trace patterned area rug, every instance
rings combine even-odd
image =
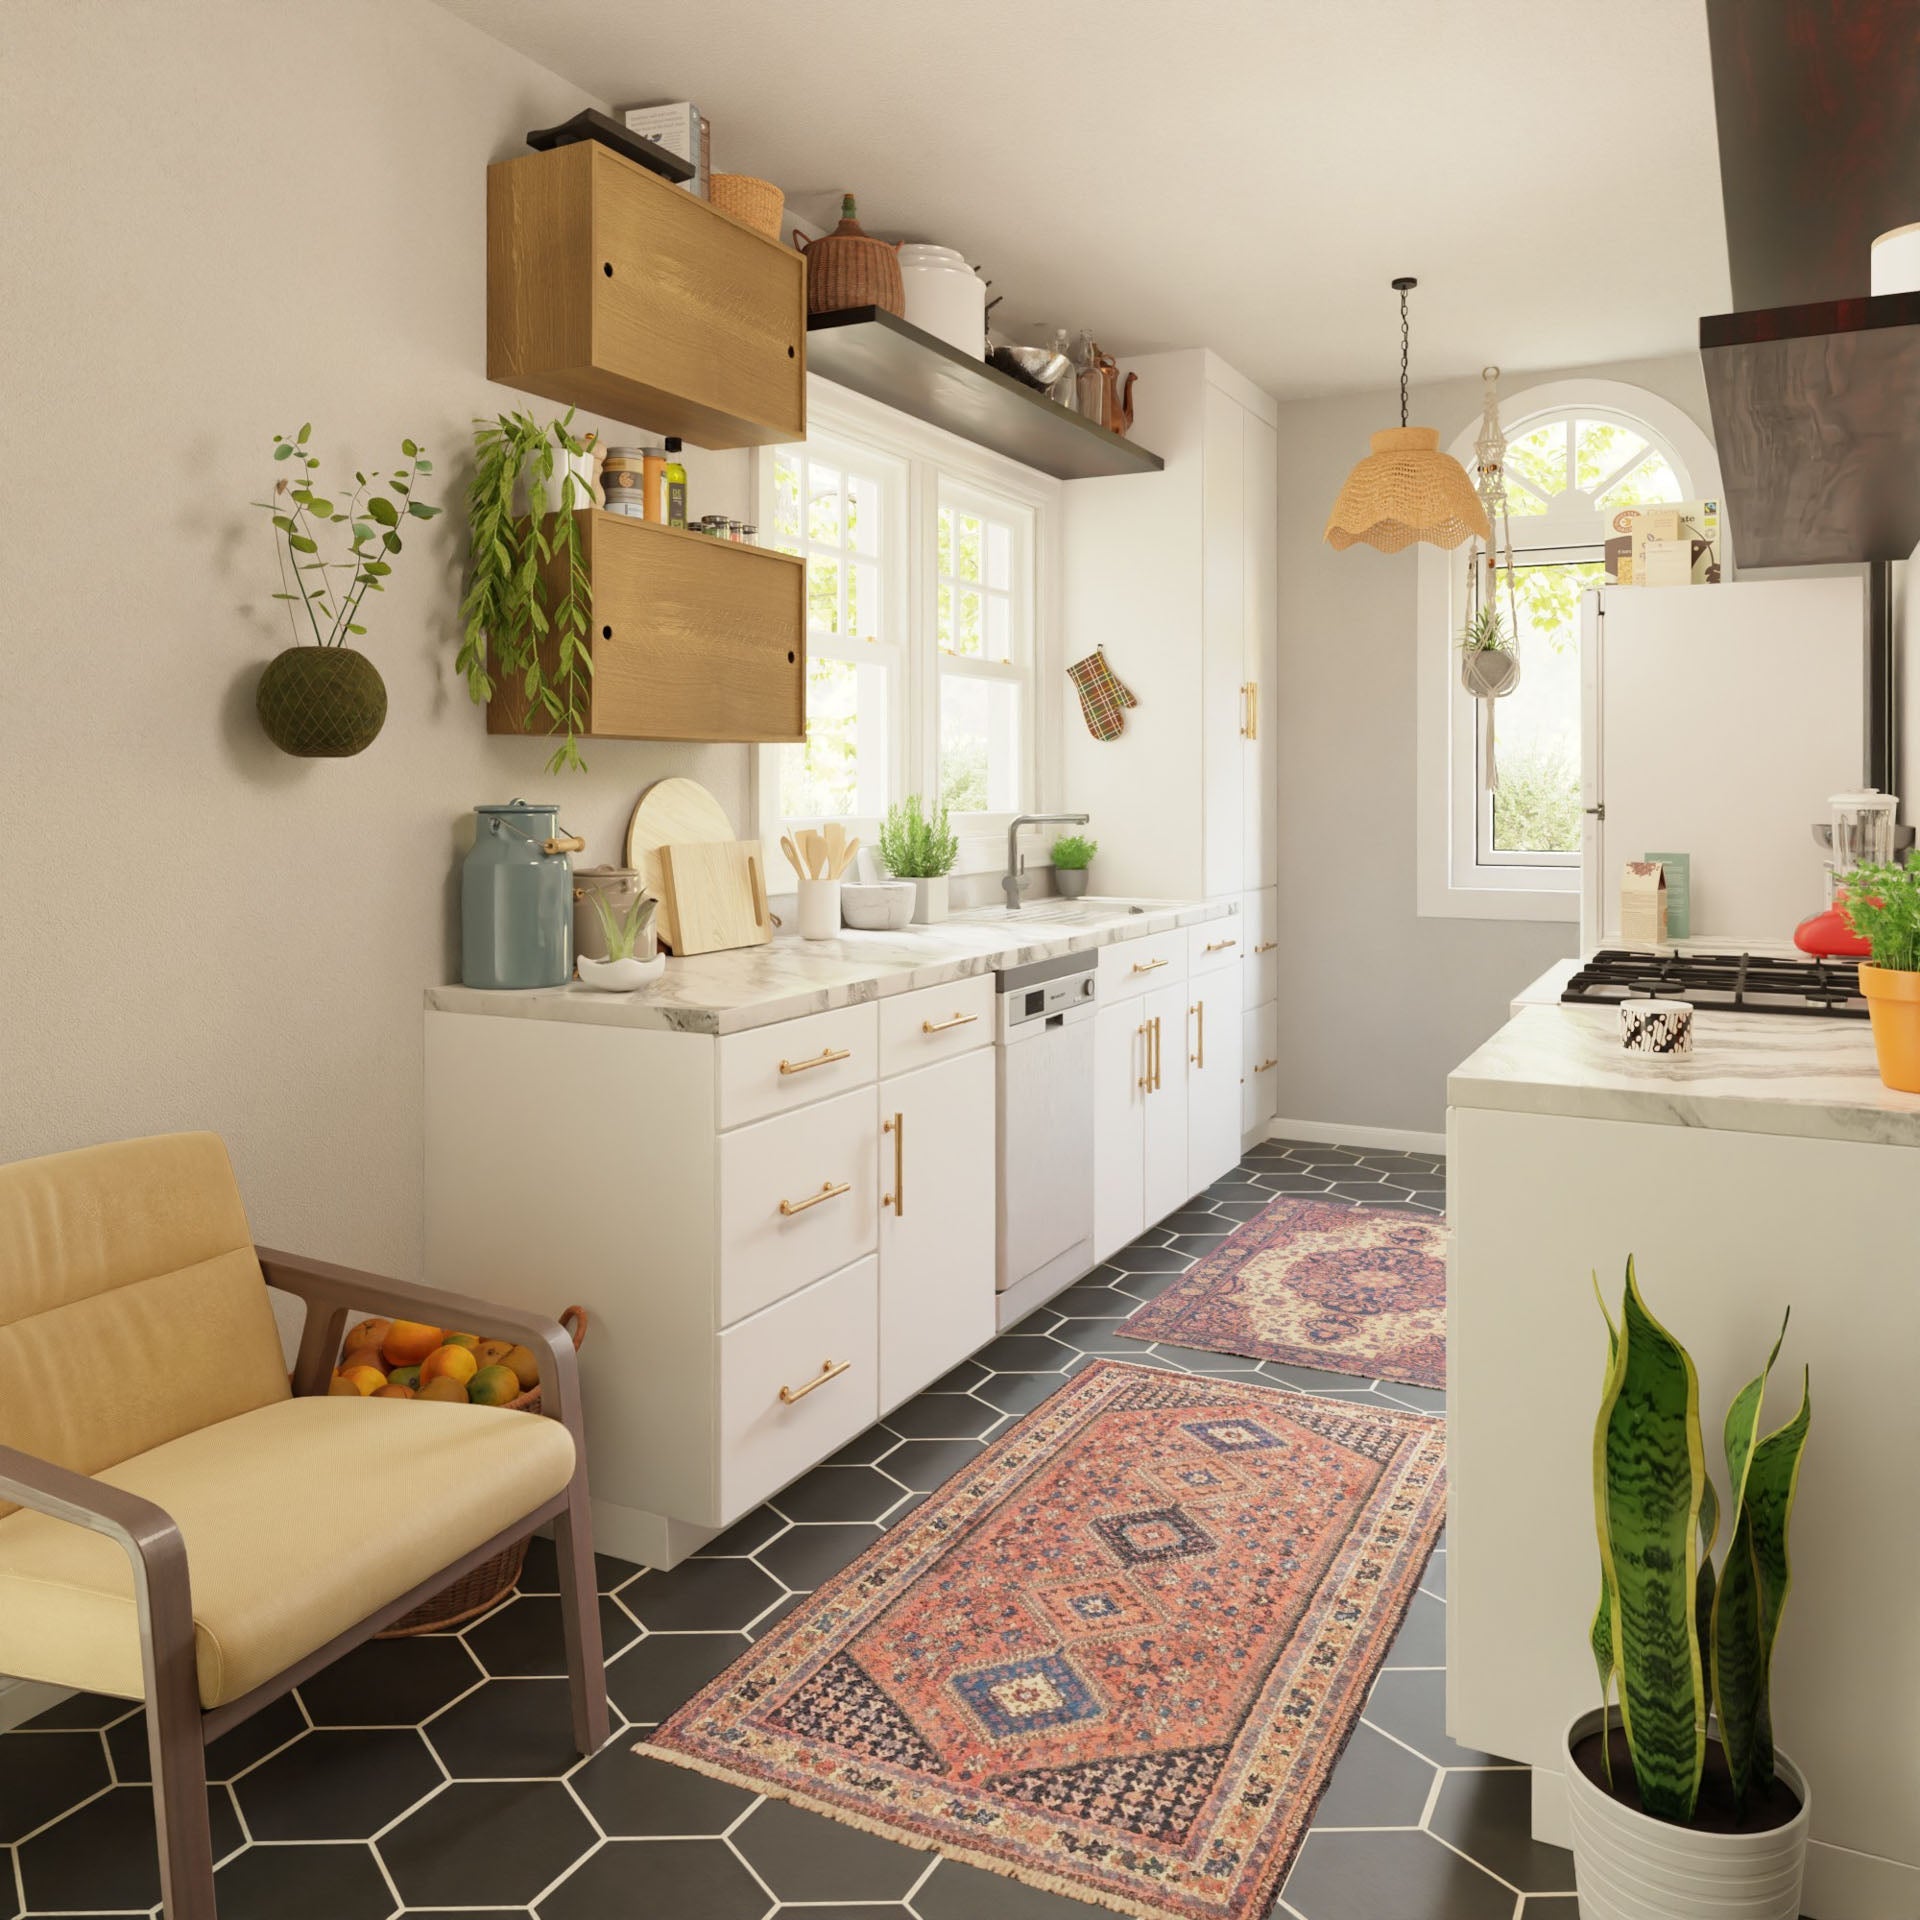
[[[1216,1250],[1123,1322],[1118,1331],[1127,1337],[1433,1388],[1446,1382],[1445,1224],[1400,1212],[1281,1198],[1226,1238]]]
[[[1146,1920],[1258,1920],[1267,1913],[1411,1598],[1445,1516],[1444,1433],[1438,1417],[1096,1360],[789,1616],[636,1749],[879,1833]]]

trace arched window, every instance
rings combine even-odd
[[[1522,666],[1518,688],[1496,703],[1490,753],[1485,708],[1459,685],[1457,645],[1469,602],[1468,552],[1422,548],[1420,562],[1420,909],[1423,913],[1577,919],[1581,821],[1582,676],[1579,649],[1581,593],[1604,580],[1604,547],[1617,509],[1715,496],[1720,482],[1710,442],[1686,413],[1651,392],[1597,381],[1560,383],[1502,398],[1509,510],[1515,558],[1515,648]],[[1471,467],[1477,420],[1463,427],[1449,450]],[[1508,614],[1504,570],[1496,581],[1503,618]],[[1490,760],[1498,769],[1497,785],[1483,777]]]

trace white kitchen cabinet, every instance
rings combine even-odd
[[[1147,993],[1140,1005],[1149,1027],[1148,1085],[1144,1091],[1144,1145],[1141,1186],[1145,1225],[1156,1222],[1182,1204],[1196,1190],[1189,1178],[1188,1085],[1183,1037],[1187,1024],[1187,992],[1185,982],[1176,981]]]
[[[880,1083],[879,1408],[885,1413],[995,1337],[995,1063],[992,1048],[982,1045],[951,1059],[888,1078]]]
[[[1089,811],[1101,841],[1100,886],[1112,893],[1235,895],[1275,883],[1276,799],[1273,715],[1277,650],[1277,411],[1273,400],[1211,353],[1195,350],[1144,357],[1128,364],[1138,375],[1135,431],[1166,460],[1162,473],[1080,481],[1064,489],[1063,606],[1069,660],[1103,646],[1109,665],[1138,697],[1119,740],[1094,742],[1074,706],[1066,719],[1062,798]]]
[[[1270,1001],[1242,1013],[1242,1120],[1243,1142],[1262,1136],[1277,1113],[1277,1002]]]
[[[1239,1161],[1242,1139],[1242,1046],[1240,969],[1237,963],[1208,970],[1190,979],[1185,996],[1186,1063],[1187,1194],[1196,1193],[1220,1179]]]
[[[1095,1021],[1095,1165],[1094,1258],[1100,1262],[1141,1232],[1146,1224],[1143,1185],[1147,1080],[1151,1030],[1144,995],[1100,1007]]]
[[[1278,980],[1277,889],[1269,887],[1241,896],[1242,943],[1241,980],[1242,1013],[1241,1106],[1243,1146],[1265,1136],[1267,1125],[1277,1113],[1277,1004]]]

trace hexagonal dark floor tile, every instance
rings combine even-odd
[[[1130,1274],[1182,1272],[1192,1264],[1191,1258],[1167,1245],[1145,1246],[1137,1242],[1119,1250],[1110,1257],[1110,1263],[1124,1273]]]
[[[1179,1209],[1165,1217],[1160,1224],[1162,1229],[1175,1236],[1186,1235],[1220,1235],[1230,1230],[1230,1223],[1213,1213],[1210,1205],[1202,1204]]]
[[[100,1729],[126,1717],[143,1711],[141,1702],[82,1691],[61,1701],[24,1723],[24,1729],[39,1730]]]
[[[794,1593],[761,1616],[747,1632],[747,1640],[756,1642],[766,1637],[775,1626],[807,1598],[806,1594]]]
[[[113,1787],[19,1846],[17,1857],[28,1912],[108,1911],[149,1908],[160,1900],[160,1890],[151,1791],[145,1786]],[[242,1843],[243,1834],[226,1788],[208,1790],[214,1857],[218,1861]]]
[[[1168,1342],[1156,1343],[1155,1351],[1176,1362],[1185,1370],[1203,1374],[1241,1375],[1258,1380],[1260,1362],[1248,1357],[1187,1348]]]
[[[1436,1550],[1429,1558],[1420,1583],[1424,1590],[1444,1600],[1446,1596],[1447,1580],[1447,1556],[1444,1550]]]
[[[872,1467],[821,1467],[814,1469],[774,1496],[769,1504],[794,1522],[831,1521],[876,1521],[901,1498],[899,1486]]]
[[[1447,1920],[1513,1920],[1515,1895],[1487,1873],[1425,1832],[1345,1833],[1315,1829],[1308,1834],[1282,1891],[1286,1903],[1306,1920],[1380,1920],[1387,1915],[1445,1916]]]
[[[1517,1889],[1527,1893],[1564,1893],[1574,1891],[1573,1858],[1569,1851],[1533,1840],[1531,1833],[1531,1769],[1516,1769],[1490,1772],[1458,1771],[1445,1776],[1428,1828]]]
[[[368,1839],[444,1783],[441,1772],[415,1729],[341,1729],[313,1731],[261,1764],[234,1786],[251,1837],[259,1842]]]
[[[1317,1369],[1268,1361],[1260,1364],[1260,1372],[1263,1377],[1310,1394],[1353,1393],[1367,1390],[1372,1384],[1366,1377],[1338,1373]]]
[[[1024,1334],[1005,1334],[984,1349],[980,1357],[996,1374],[1033,1373],[1058,1373],[1072,1356],[1068,1349],[1043,1336]]]
[[[644,1726],[664,1719],[747,1650],[750,1642],[741,1634],[649,1634],[608,1667],[608,1688],[613,1701],[628,1720]]]
[[[1180,1271],[1122,1274],[1114,1282],[1114,1291],[1131,1296],[1137,1303],[1153,1299],[1181,1280],[1184,1275],[1184,1268]]]
[[[609,1840],[538,1905],[539,1920],[631,1920],[642,1911],[681,1920],[758,1920],[768,1910],[766,1896],[737,1857],[718,1839]]]
[[[1444,1413],[1446,1402],[1444,1391],[1395,1381],[1381,1381],[1375,1391],[1392,1403],[1404,1405],[1423,1411]]]
[[[1445,1733],[1445,1673],[1386,1669],[1377,1676],[1364,1711],[1365,1720],[1402,1741],[1442,1767],[1473,1767],[1502,1764],[1499,1757],[1455,1744]]]
[[[564,1785],[557,1781],[456,1782],[419,1808],[376,1844],[401,1897],[409,1906],[528,1904],[596,1842],[593,1828]]]
[[[955,1367],[929,1384],[925,1391],[934,1392],[966,1392],[986,1378],[989,1370],[973,1358],[961,1362]]]
[[[608,1836],[636,1838],[658,1836],[702,1837],[722,1835],[754,1801],[752,1793],[653,1757],[632,1752],[632,1734],[616,1740],[572,1775],[570,1785]]]
[[[1053,1331],[1052,1337],[1080,1352],[1126,1355],[1137,1353],[1142,1344],[1120,1333],[1121,1320],[1114,1318],[1068,1318],[1062,1320]]]
[[[993,1920],[1086,1920],[1099,1910],[1065,1896],[944,1858],[914,1896],[913,1909],[923,1920]]]
[[[1259,1218],[1272,1202],[1272,1195],[1256,1201],[1223,1200],[1218,1203],[1218,1212],[1234,1224],[1242,1224]]]
[[[1017,1415],[1029,1412],[1062,1387],[1064,1380],[1057,1374],[1010,1374],[993,1376],[978,1389],[978,1396],[1005,1415]]]
[[[742,1557],[753,1553],[785,1529],[787,1521],[770,1507],[764,1505],[755,1509],[724,1530],[705,1546],[697,1550],[696,1557]]]
[[[1223,1230],[1222,1235],[1178,1235],[1170,1243],[1172,1249],[1194,1261],[1207,1257],[1219,1248],[1226,1233],[1239,1223],[1222,1220],[1218,1222]]]
[[[649,1571],[625,1590],[620,1601],[651,1633],[743,1628],[782,1596],[778,1583],[751,1560],[690,1558],[669,1571]],[[822,1469],[834,1472],[856,1472],[871,1476],[869,1469]]]
[[[897,1436],[885,1426],[876,1423],[826,1457],[825,1463],[840,1466],[873,1464],[896,1444]]]
[[[110,1780],[105,1750],[98,1732],[75,1730],[0,1734],[0,1845],[16,1842],[108,1785]]]
[[[878,1525],[857,1523],[829,1523],[795,1527],[759,1552],[756,1557],[760,1565],[784,1585],[798,1592],[810,1592],[880,1538],[882,1530]]]
[[[927,1868],[927,1854],[771,1798],[755,1809],[732,1835],[734,1843],[782,1902],[881,1901],[902,1899]]]
[[[393,1910],[393,1896],[371,1850],[365,1846],[295,1845],[249,1847],[215,1873],[215,1891],[221,1920],[384,1920]]]
[[[885,1471],[913,1492],[932,1492],[984,1451],[984,1443],[977,1440],[950,1440],[921,1440],[905,1442],[887,1457]]]
[[[568,1683],[563,1679],[492,1679],[429,1722],[423,1730],[448,1772],[457,1779],[517,1779],[559,1777],[581,1758],[574,1743]]]
[[[1121,1318],[1134,1311],[1137,1304],[1131,1297],[1116,1293],[1107,1282],[1091,1280],[1081,1281],[1057,1296],[1050,1304],[1057,1313],[1070,1318],[1106,1320]]]
[[[997,1419],[995,1411],[970,1394],[927,1392],[905,1402],[884,1417],[884,1426],[902,1440],[976,1438]]]
[[[1442,1668],[1445,1664],[1446,1609],[1443,1602],[1426,1593],[1416,1592],[1385,1661],[1388,1668]]]
[[[557,1595],[522,1595],[464,1630],[462,1637],[487,1673],[495,1677],[563,1676],[566,1671],[563,1611]],[[610,1658],[638,1637],[638,1629],[619,1603],[603,1594],[598,1601],[604,1655]]]
[[[300,1697],[316,1726],[389,1726],[418,1724],[483,1678],[481,1670],[458,1638],[436,1635],[366,1642],[299,1686]]]
[[[292,1694],[280,1697],[212,1743],[206,1754],[207,1778],[215,1782],[229,1780],[307,1731],[307,1721]],[[152,1778],[144,1713],[111,1727],[105,1737],[112,1756],[115,1775],[121,1783],[147,1782]]]
[[[1312,1818],[1315,1828],[1360,1828],[1413,1827],[1419,1824],[1438,1770],[1432,1764],[1368,1725],[1357,1724]]]
[[[1291,1166],[1263,1167],[1254,1176],[1254,1183],[1270,1194],[1310,1199],[1324,1195],[1332,1182],[1325,1176],[1310,1174]]]
[[[537,1536],[529,1541],[527,1559],[516,1588],[522,1594],[558,1594],[559,1587],[554,1544],[551,1540]],[[636,1563],[605,1554],[595,1554],[596,1583],[600,1592],[611,1593],[640,1570]]]

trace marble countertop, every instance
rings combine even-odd
[[[1448,1076],[1449,1105],[1681,1126],[1920,1147],[1920,1096],[1895,1092],[1881,1084],[1866,1020],[1697,1011],[1693,1054],[1683,1059],[1642,1058],[1621,1051],[1616,1008],[1540,1003],[1530,987],[1506,1025]]]
[[[959,912],[940,924],[882,933],[845,929],[832,941],[807,941],[782,933],[771,944],[668,960],[664,979],[629,994],[611,994],[579,986],[518,991],[492,991],[455,986],[429,987],[424,997],[428,1010],[724,1035],[1073,951],[1081,951],[1238,913],[1233,901],[1089,901],[1043,901],[1012,915],[1003,906]]]

